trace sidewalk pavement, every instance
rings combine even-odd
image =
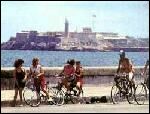
[[[84,95],[84,97],[99,96],[110,96],[111,88],[111,86],[101,86],[97,87],[93,86],[94,87],[90,86],[92,87],[88,86],[85,86],[87,87],[83,87]],[[13,100],[14,95],[15,91],[16,90],[1,90],[1,101]],[[18,95],[17,99],[19,100],[19,92]]]
[[[110,98],[111,86],[106,86],[102,85],[104,86],[96,86],[98,87],[94,86],[84,86],[83,89],[84,93],[84,97],[90,99],[90,98],[95,96],[98,97],[105,96],[109,99]],[[13,90],[1,90],[1,106],[5,106],[9,105],[10,107],[10,104],[13,99],[15,91]],[[19,97],[19,92],[18,95],[17,100],[21,99]]]

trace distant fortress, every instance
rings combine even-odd
[[[139,39],[128,36],[122,36],[117,33],[109,32],[92,32],[92,29],[89,27],[83,27],[83,31],[81,32],[76,32],[78,31],[73,32],[69,32],[69,23],[67,19],[65,19],[65,27],[64,32],[62,31],[51,32],[47,32],[29,31],[24,31],[16,33],[16,37],[10,37],[10,40],[7,42],[1,44],[1,49],[4,50],[53,50],[80,51],[117,51],[121,49],[123,49],[127,51],[148,51],[149,49],[149,38],[141,38]]]

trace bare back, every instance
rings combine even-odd
[[[119,63],[120,67],[120,72],[123,73],[123,72],[128,73],[132,71],[132,65],[129,60],[128,58],[123,58],[125,59],[120,59]]]

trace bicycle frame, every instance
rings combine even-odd
[[[118,89],[118,91],[120,98],[122,97],[126,97],[128,102],[131,104],[131,103],[130,99],[129,101],[130,97],[128,94],[131,94],[132,96],[134,89],[135,91],[135,87],[133,83],[132,85],[132,82],[129,81],[128,76],[127,74],[124,74],[120,76],[120,74],[118,75],[116,75],[114,79],[115,81],[115,82],[112,87],[111,92],[111,98],[114,104],[115,104],[114,100],[115,101],[114,97],[115,98],[117,94],[112,94],[113,92],[114,87],[115,89],[115,85]]]
[[[77,93],[76,95],[77,91],[73,89],[77,86],[74,86],[76,85],[70,86],[70,94],[67,94],[67,90],[61,82],[60,79],[65,78],[63,76],[61,77],[57,75],[54,76],[60,80],[57,82],[57,86],[56,86],[59,90],[60,92],[61,90],[64,95],[64,97],[68,98],[68,96],[70,100],[71,100],[73,96],[77,96]],[[71,83],[73,82],[70,82],[70,85],[73,85]],[[83,89],[81,93],[83,94]],[[72,94],[72,92],[73,92],[73,93]],[[72,102],[73,102],[73,101],[72,100]]]

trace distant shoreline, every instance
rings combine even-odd
[[[130,48],[126,49],[120,48],[121,49],[111,50],[98,50],[94,49],[84,50],[64,50],[58,49],[60,50],[55,49],[57,50],[35,50],[21,49],[12,49],[13,52],[13,50],[17,50],[20,51],[18,50],[22,51],[24,50],[27,51],[64,51],[68,52],[66,51],[71,52],[71,51],[74,52],[120,52],[118,51],[123,50],[127,52],[149,52],[149,48],[144,49],[146,48],[139,48],[141,49],[135,48],[128,49]],[[4,49],[0,49],[3,50],[8,50]],[[8,51],[9,49],[11,51],[9,48]]]

